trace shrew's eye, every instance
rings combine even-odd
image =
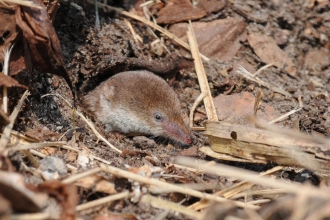
[[[161,120],[162,118],[161,114],[157,113],[155,116],[156,121],[157,120]]]

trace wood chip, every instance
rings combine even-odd
[[[204,17],[207,13],[202,9],[194,7],[189,0],[170,0],[167,5],[157,13],[158,18],[157,19],[157,23],[162,24],[171,24],[179,22],[191,20],[195,20]]]
[[[241,20],[233,18],[228,18],[226,19],[217,20],[210,22],[198,22],[192,23],[193,28],[195,33],[197,42],[199,46],[200,51],[207,56],[212,59],[219,59],[223,61],[227,61],[232,59],[240,48],[241,46],[240,42],[246,40],[246,23]],[[185,41],[187,41],[186,31],[187,29],[187,24],[183,23],[171,25],[169,31],[173,33],[180,38]]]
[[[288,74],[292,76],[296,76],[296,69],[294,65],[293,60],[281,49],[278,46],[273,38],[263,34],[259,33],[250,33],[247,38],[250,45],[261,60],[267,64],[275,63],[273,65],[279,68],[283,68],[284,66],[284,69]]]

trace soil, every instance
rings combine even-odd
[[[222,93],[227,95],[245,92],[250,92],[255,96],[260,88],[263,93],[262,101],[284,114],[298,107],[298,100],[301,96],[303,104],[302,110],[277,124],[289,128],[298,129],[311,135],[329,137],[330,133],[329,92],[330,62],[326,60],[318,66],[316,62],[323,58],[322,49],[330,50],[330,6],[318,1],[309,8],[309,1],[273,1],[247,1],[246,3],[251,9],[261,11],[261,15],[247,14],[235,3],[227,3],[220,11],[208,13],[201,21],[209,21],[231,17],[242,19],[246,22],[248,33],[262,33],[273,37],[281,49],[293,59],[296,70],[295,75],[290,74],[282,68],[272,66],[261,72],[259,78],[291,93],[293,97],[286,97],[246,80],[236,73],[235,69],[238,62],[246,62],[256,70],[264,66],[264,62],[257,56],[247,40],[241,43],[241,47],[235,56],[227,61],[216,59],[204,63],[213,98]],[[100,7],[101,29],[96,31],[95,22],[94,6],[85,1],[70,1],[82,6],[80,10],[62,1],[54,21],[54,25],[60,41],[67,68],[71,73],[71,77],[78,92],[91,90],[102,81],[123,70],[147,69],[146,61],[152,59],[156,67],[166,59],[175,66],[171,71],[160,73],[163,78],[169,82],[176,92],[181,102],[183,112],[187,116],[192,105],[200,93],[197,77],[188,57],[182,61],[188,63],[185,68],[175,67],[176,60],[168,60],[166,50],[159,55],[149,45],[155,38],[142,23],[117,14],[113,11],[106,11]],[[59,94],[73,104],[73,96],[68,86],[61,77],[35,72],[26,79],[21,76],[21,81],[29,81],[29,86],[32,90],[23,110],[20,114],[15,126],[16,130],[31,135],[42,141],[65,141],[80,148],[87,147],[91,153],[108,161],[114,166],[124,169],[128,166],[139,167],[148,164],[161,167],[170,174],[182,176],[186,178],[172,178],[165,181],[176,183],[212,182],[225,186],[233,184],[228,179],[186,173],[186,171],[165,168],[173,157],[179,155],[187,155],[207,160],[212,159],[195,150],[202,146],[208,145],[208,139],[199,131],[193,131],[194,142],[190,147],[176,145],[167,140],[148,137],[130,137],[105,133],[99,124],[98,129],[114,146],[126,152],[121,156],[102,142],[98,142],[97,138],[84,122],[74,114],[71,107],[56,96],[41,97],[47,94]],[[123,200],[116,205],[107,209],[112,212],[131,213],[141,219],[150,219],[160,214],[163,210]],[[96,160],[83,169],[76,161],[67,161],[67,150],[58,149],[52,154],[64,159],[67,163],[79,168],[77,172],[97,166]],[[221,162],[260,172],[270,168],[276,164],[260,165],[220,161]],[[103,194],[80,189],[80,203],[102,197]],[[194,121],[196,126],[202,126],[207,118],[203,105],[197,108]],[[180,47],[164,36],[164,43],[172,54],[180,54]],[[293,181],[303,182],[307,179],[292,169],[287,172],[287,178]],[[141,36],[144,44],[136,43],[124,19],[129,20],[137,34]],[[167,219],[190,219],[181,215],[168,214]],[[98,216],[101,210],[86,213],[85,218]],[[169,199],[184,199],[177,195],[165,194],[162,196]],[[194,200],[188,198],[184,204],[190,205]],[[139,60],[142,64],[132,65],[134,59]],[[122,5],[116,5],[122,7],[129,7],[129,1]],[[308,178],[311,183],[318,184],[314,179]],[[187,153],[187,147],[196,149]],[[129,182],[120,185],[128,188]],[[78,110],[83,112],[77,101]],[[316,52],[307,59],[310,52]],[[74,137],[74,128],[78,133]]]

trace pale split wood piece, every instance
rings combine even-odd
[[[295,166],[307,168],[319,172],[324,175],[330,175],[330,153],[329,141],[316,140],[309,137],[303,137],[303,134],[299,133],[296,135],[292,134],[293,132],[289,130],[282,129],[282,133],[254,128],[236,124],[234,125],[227,122],[208,122],[206,126],[206,131],[204,132],[209,138],[212,150],[216,152],[230,155],[248,160],[254,163],[267,162],[271,161],[288,166]]]

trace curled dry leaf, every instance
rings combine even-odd
[[[296,76],[296,69],[294,65],[293,60],[281,49],[278,46],[273,38],[263,34],[257,33],[252,33],[248,35],[248,41],[250,45],[261,60],[267,64],[269,64],[273,63],[276,67],[281,68],[284,66],[285,71],[292,76]]]
[[[1,22],[0,29],[0,63],[3,63],[4,58],[4,54],[3,51],[5,51],[11,47],[18,35],[19,30],[17,26],[16,25],[15,18],[15,14],[14,10],[2,7],[0,7],[0,24]]]
[[[45,6],[38,0],[31,0],[36,4],[42,7],[42,10],[22,6],[16,7],[16,11],[15,16],[17,25],[22,29],[23,35],[26,42],[29,53],[34,67],[39,71],[52,73],[63,77],[72,89],[72,85],[69,76],[64,66],[64,61],[59,42],[58,38],[55,31],[52,23],[48,16],[47,10]]]
[[[170,24],[185,21],[191,20],[195,20],[203,17],[207,14],[206,13],[203,9],[199,8],[193,6],[189,0],[170,0],[166,6],[157,13],[158,18],[157,19],[157,23],[164,24]]]
[[[234,57],[241,46],[240,41],[246,41],[246,23],[240,19],[230,18],[226,19],[217,20],[210,22],[196,22],[192,23],[193,28],[195,33],[197,42],[201,53],[212,59],[219,59],[225,61],[231,60]],[[182,39],[187,42],[186,32],[188,28],[188,25],[184,23],[180,23],[171,26],[169,30],[171,32]]]
[[[16,80],[9,76],[6,76],[4,73],[0,72],[0,88],[1,86],[12,87],[20,87],[26,89],[27,89],[29,88],[17,82]]]
[[[29,71],[31,68],[31,64],[29,56],[24,56],[24,46],[21,40],[22,36],[21,32],[16,24],[15,15],[15,8],[19,6],[13,5],[13,9],[6,8],[0,7],[0,47],[0,63],[3,63],[4,59],[4,55],[3,51],[7,51],[13,44],[14,46],[11,53],[9,65],[9,75],[15,75],[28,67]]]

